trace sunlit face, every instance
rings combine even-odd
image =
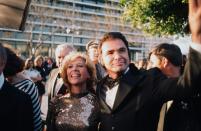
[[[48,64],[52,64],[53,63],[52,60],[48,58],[47,61]]]
[[[41,67],[43,63],[43,59],[41,58],[39,58],[37,62],[37,66]]]
[[[85,61],[83,58],[77,57],[79,58],[77,58],[69,63],[67,66],[67,76],[68,80],[71,85],[78,85],[86,83],[86,80],[90,77],[86,66]]]
[[[63,49],[63,50],[58,51],[56,54],[56,63],[58,67],[61,67],[62,66],[62,62],[65,56],[68,55],[70,51],[68,50]]]
[[[107,70],[107,71],[110,75],[110,71],[112,73],[119,73],[125,70],[128,66],[130,61],[129,58],[128,51],[124,43],[121,39],[112,39],[110,40],[104,41],[101,49],[102,51],[102,55],[101,57],[103,64]]]
[[[93,47],[93,46],[89,48],[88,51],[88,55],[91,61],[96,62],[94,63],[98,62],[98,51],[97,47]]]
[[[161,68],[161,61],[156,55],[152,53],[150,57],[149,65],[150,64],[149,66],[152,68],[155,67]]]

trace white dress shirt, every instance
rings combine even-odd
[[[2,72],[0,75],[0,90],[1,90],[4,83],[4,76]]]
[[[115,101],[116,96],[119,86],[119,84],[116,85],[111,89],[107,87],[106,86],[107,90],[105,93],[106,95],[106,99],[105,100],[108,106],[110,106],[111,110],[112,109]],[[126,74],[128,72],[129,68],[129,67],[125,70],[124,74]]]
[[[119,85],[118,83],[116,86],[111,89],[107,88],[106,95],[106,99],[105,100],[108,106],[110,106],[111,110],[113,107],[116,96]]]

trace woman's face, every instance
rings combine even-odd
[[[38,58],[37,65],[37,66],[41,67],[43,62],[43,59],[41,57],[39,60]]]
[[[27,65],[29,68],[33,68],[33,61],[30,60],[30,62],[29,60]]]
[[[66,70],[67,69],[66,71],[68,80],[71,85],[76,85],[85,84],[87,79],[90,78],[85,62],[86,61],[82,58],[79,57],[68,63]]]

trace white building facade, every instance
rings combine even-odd
[[[104,33],[111,31],[118,31],[123,33],[126,37],[130,43],[131,55],[131,60],[138,60],[146,57],[147,52],[152,44],[171,41],[166,38],[153,37],[149,37],[144,35],[140,31],[135,29],[130,25],[122,21],[121,16],[123,9],[119,5],[119,0],[32,0],[26,22],[25,29],[23,32],[21,31],[10,29],[0,28],[0,41],[5,42],[10,44],[26,57],[35,54],[35,55],[40,54],[44,55],[53,56],[55,47],[59,44],[65,43],[73,45],[81,51],[85,51],[85,44],[91,40],[98,40],[102,37]]]

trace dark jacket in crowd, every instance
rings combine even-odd
[[[0,130],[3,131],[32,131],[34,130],[33,121],[33,113],[31,100],[29,96],[23,92],[12,86],[5,81],[2,87],[2,89],[0,89]]]

